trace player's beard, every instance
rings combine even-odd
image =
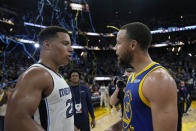
[[[133,54],[127,50],[121,57],[119,55],[118,63],[120,66],[124,68],[125,67],[131,64],[133,58]]]

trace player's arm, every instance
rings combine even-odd
[[[110,98],[110,103],[111,105],[115,105],[119,100],[118,97],[119,89],[116,85],[116,88],[114,92]]]
[[[53,84],[52,79],[49,73],[43,69],[35,67],[33,67],[33,68],[26,72],[22,74],[16,86],[16,89],[11,96],[8,102],[7,111],[5,118],[5,130],[8,131],[44,131],[44,129],[38,124],[32,118],[39,104],[42,97],[42,93]]]
[[[178,116],[177,111],[177,89],[176,84],[172,77],[170,76],[166,70],[162,69],[158,69],[153,72],[150,73],[145,80],[143,84],[143,88],[142,91],[144,95],[149,101],[151,105],[152,116],[153,124],[154,131],[176,131],[177,129],[177,120]]]

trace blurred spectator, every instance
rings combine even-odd
[[[6,113],[6,109],[7,103],[6,105],[7,99],[7,95],[5,90],[3,89],[1,89],[0,92],[0,131],[4,131],[4,118]]]
[[[72,97],[74,109],[74,123],[77,128],[81,130],[79,131],[90,131],[90,125],[91,124],[91,127],[94,128],[95,126],[95,119],[93,106],[89,89],[87,86],[80,83],[80,75],[79,71],[75,70],[72,70],[70,73],[69,77],[70,79],[70,88],[72,93]],[[90,113],[92,120],[91,122],[89,125],[89,114],[87,113]]]
[[[107,98],[108,94],[108,87],[106,86],[104,85],[106,84],[102,84],[100,87],[99,92],[100,90],[101,96],[100,103],[100,107],[102,107],[104,102],[104,106],[106,107],[107,107],[109,103],[108,102],[108,96]]]
[[[8,100],[10,96],[14,89],[15,85],[13,84],[12,84],[8,86],[3,89],[0,90],[0,131],[4,131],[4,118],[6,113],[7,103]]]
[[[185,87],[186,89],[185,85],[185,81],[181,80],[183,81],[180,81],[180,85],[178,87],[178,130],[176,131],[181,131],[182,127],[182,117],[184,112],[184,108],[185,96]]]

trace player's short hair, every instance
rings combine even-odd
[[[151,46],[152,36],[150,32],[150,30],[145,24],[138,22],[132,22],[134,23],[130,23],[125,25],[121,27],[121,30],[126,30],[127,32],[127,39],[130,40],[136,40],[139,44],[141,48],[141,49],[146,50]]]
[[[42,45],[43,41],[52,39],[57,37],[57,33],[59,32],[63,32],[68,34],[68,31],[65,29],[61,27],[57,26],[48,26],[48,27],[40,31],[37,37],[38,37],[39,44]]]

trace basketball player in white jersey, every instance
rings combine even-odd
[[[58,72],[58,67],[62,65],[67,65],[71,57],[72,52],[71,41],[69,36],[66,30],[60,27],[56,26],[51,26],[44,29],[39,33],[38,38],[41,48],[40,54],[40,58],[38,63],[33,65],[19,77],[18,82],[16,86],[16,91],[12,95],[9,100],[5,120],[5,131],[43,131],[45,130],[50,131],[74,131],[74,124],[72,98],[71,92],[69,87],[62,77]]]

